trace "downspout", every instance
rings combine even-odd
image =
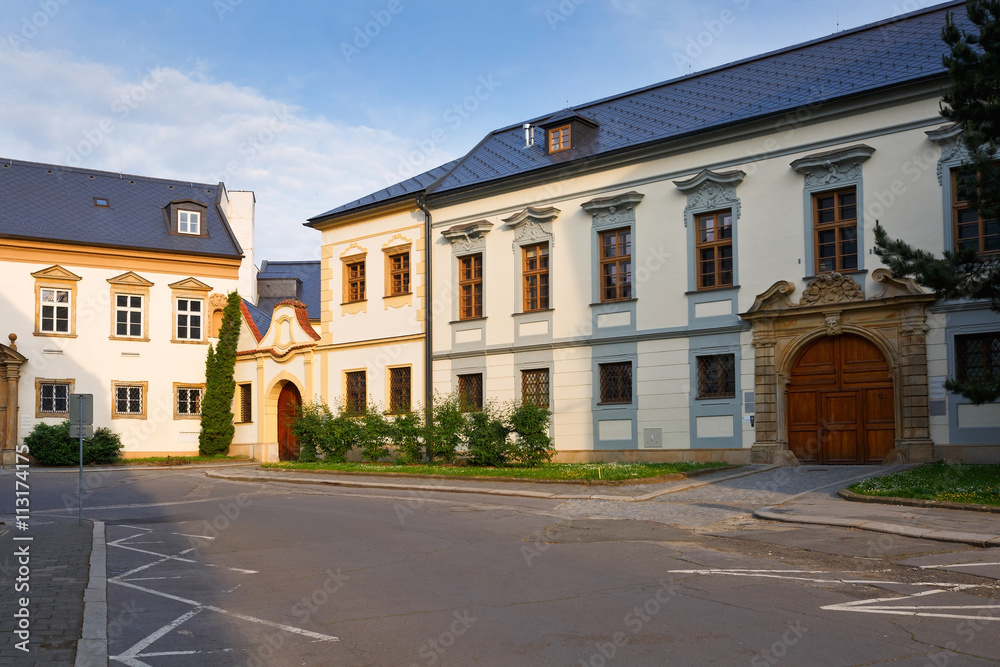
[[[432,263],[432,215],[426,204],[425,195],[421,195],[416,198],[416,205],[424,213],[425,219],[424,263],[425,267],[424,280],[425,336],[424,345],[424,401],[425,425],[430,427],[432,420],[433,392],[432,343],[433,338]]]

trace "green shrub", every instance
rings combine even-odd
[[[342,462],[346,460],[346,454],[359,444],[358,430],[353,420],[344,416],[339,412],[335,413],[324,403],[311,403],[300,406],[298,415],[292,423],[291,427],[300,444],[300,460],[308,461],[308,457],[316,458],[321,452],[325,461]],[[303,459],[303,451],[307,458]]]
[[[79,440],[70,437],[70,421],[64,421],[57,425],[38,423],[29,435],[24,438],[24,442],[37,463],[44,466],[67,466],[78,465],[80,460]],[[85,464],[104,463],[112,463],[120,458],[122,443],[119,435],[104,427],[98,427],[92,438],[84,440],[83,459]]]
[[[391,425],[378,405],[369,405],[364,414],[356,418],[357,424],[359,430],[361,455],[363,459],[372,462],[376,462],[389,456],[393,433]]]
[[[470,464],[480,466],[503,466],[509,461],[511,452],[509,440],[510,430],[508,426],[506,417],[496,403],[488,402],[481,410],[469,413],[463,433],[468,452],[471,458]]]
[[[546,408],[539,407],[531,403],[524,402],[517,406],[511,413],[509,417],[509,427],[516,436],[512,444],[511,458],[524,465],[534,467],[541,463],[550,461],[555,451],[549,432],[551,412]]]
[[[449,463],[454,461],[459,447],[462,443],[463,433],[466,426],[466,415],[462,412],[457,395],[453,394],[445,397],[436,396],[432,409],[431,427],[425,437],[428,457],[431,461],[439,459]]]
[[[423,439],[425,430],[421,413],[414,411],[397,415],[389,422],[390,430],[390,441],[396,445],[396,462],[402,464],[422,463],[424,446]]]

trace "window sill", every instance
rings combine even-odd
[[[179,414],[175,414],[173,418],[175,420],[201,420],[201,414],[195,415]]]
[[[633,400],[628,402],[598,402],[596,406],[603,407],[627,407],[633,405]]]
[[[863,275],[868,273],[868,269],[862,269],[860,270],[838,271],[831,271],[809,276],[806,276],[802,279],[806,281],[811,281],[817,278],[821,275],[826,275],[832,273],[839,273],[846,276]]]
[[[76,338],[79,336],[74,333],[59,333],[51,332],[35,331],[33,335],[41,337],[64,338]]]
[[[540,309],[528,311],[524,311],[516,313],[512,313],[511,316],[515,318],[523,316],[528,316],[554,312],[554,308],[548,308],[544,309]]]
[[[638,298],[632,298],[630,299],[625,299],[609,301],[604,301],[588,304],[592,307],[603,306],[613,306],[619,304],[624,304],[637,302]]]
[[[727,291],[729,290],[738,291],[741,286],[739,285],[730,285],[728,286],[721,286],[710,288],[706,288],[685,292],[684,295],[687,296],[710,293]]]
[[[112,420],[128,419],[137,420],[146,420],[146,416],[144,412],[143,414],[113,414],[111,417]]]
[[[457,320],[449,322],[450,325],[478,322],[484,321],[488,319],[486,316],[481,317],[464,319]]]
[[[700,401],[730,401],[736,398],[735,394],[727,396],[697,397],[696,396],[695,400]]]
[[[342,302],[341,306],[350,306],[367,303],[367,299],[361,299],[363,300],[358,300],[352,301]]]
[[[202,345],[207,345],[209,340],[197,340],[175,339],[171,339],[171,343],[179,344]]]
[[[382,298],[389,299],[399,297],[412,296],[414,292],[410,291],[406,291],[408,292],[403,292],[391,294],[387,294]],[[346,303],[341,305],[347,305]],[[350,302],[353,303],[358,303],[356,302]]]
[[[244,422],[234,422],[235,427],[236,426],[243,426],[255,424],[254,423],[253,421],[246,421]]]
[[[113,336],[109,336],[109,340],[115,341],[138,342],[150,342],[151,339],[147,337],[127,337]]]
[[[34,417],[37,419],[63,419],[61,420],[69,419],[69,412],[52,412],[48,413],[36,412]]]

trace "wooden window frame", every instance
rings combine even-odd
[[[344,371],[344,403],[343,408],[345,415],[352,417],[357,417],[366,414],[368,401],[367,370],[363,369]],[[361,378],[361,395],[356,394],[358,387],[357,379]]]
[[[41,419],[48,418],[67,419],[69,416],[69,396],[74,393],[75,385],[75,379],[59,379],[35,378],[35,419]],[[52,386],[66,386],[66,411],[43,411],[43,386],[47,385]]]
[[[539,368],[537,369],[523,369],[521,372],[521,399],[523,403],[529,403],[541,408],[549,409],[551,402],[551,374],[549,368]],[[534,378],[545,378],[537,382]],[[536,398],[543,398],[543,401],[536,400]]]
[[[173,383],[173,394],[174,420],[191,420],[196,419],[200,420],[201,416],[201,409],[203,404],[205,389],[205,384],[177,383]],[[180,391],[199,391],[198,406],[198,412],[194,413],[181,411]],[[189,397],[188,402],[191,402]]]
[[[600,302],[607,303],[632,300],[634,297],[632,277],[633,278],[632,260],[633,232],[631,226],[609,230],[602,230],[598,232],[599,244],[599,280]],[[618,282],[614,287],[615,297],[609,297],[607,292],[609,288],[605,283],[607,267],[615,265],[615,276]],[[615,235],[615,256],[606,255],[606,251],[609,246],[605,242],[605,238],[611,235]],[[627,255],[622,255],[619,248],[625,244],[619,236],[624,233],[629,234],[627,243],[629,251]],[[623,283],[620,278],[622,274],[621,268],[623,264],[628,264],[627,282]]]
[[[386,251],[386,296],[392,297],[412,294],[411,254],[409,249]],[[402,265],[397,269],[396,260],[400,260]]]
[[[404,414],[412,411],[412,366],[406,366],[388,367],[386,382],[388,414]],[[405,392],[396,382],[394,376],[404,372],[406,373],[405,386]]]
[[[237,383],[237,394],[236,398],[238,411],[236,415],[238,419],[237,424],[253,424],[252,413],[253,394],[252,391],[252,383]]]
[[[462,412],[473,412],[482,411],[484,404],[484,378],[483,373],[469,373],[457,375],[457,382],[459,407]]]
[[[476,253],[458,258],[459,312],[459,320],[474,320],[483,318],[483,253]]]
[[[344,304],[361,303],[366,301],[367,276],[366,257],[344,259]],[[353,269],[358,269],[358,273],[352,273]]]
[[[966,345],[976,339],[985,340],[987,345],[1000,345],[1000,332],[984,332],[986,333],[963,334],[955,336],[955,365],[956,377],[959,382],[974,382],[978,380],[969,378],[969,365],[968,352]],[[1000,372],[1000,363],[991,363],[988,351],[982,366],[974,367],[978,370],[982,368],[981,373],[986,377]]]
[[[625,405],[632,404],[634,400],[633,384],[634,378],[634,369],[632,361],[599,363],[599,383],[600,405]],[[615,378],[610,376],[615,372],[621,377]],[[613,388],[610,384],[613,380],[617,381]],[[627,368],[627,373],[622,372]]]
[[[547,143],[550,154],[569,150],[572,146],[572,126],[569,124],[563,126],[552,128],[547,131]]]
[[[550,262],[549,241],[522,246],[522,300],[523,312],[532,312],[549,310],[551,285],[550,272]],[[529,251],[536,251],[535,268],[530,268]],[[544,257],[544,267],[542,267],[542,257]]]
[[[111,420],[126,419],[135,419],[146,420],[148,398],[148,382],[144,381],[113,381],[111,383]],[[140,399],[141,405],[141,411],[137,413],[129,412],[118,412],[117,405],[119,388],[139,388],[141,391]]]
[[[711,355],[701,355],[696,357],[697,371],[697,400],[734,398],[736,394],[736,361],[734,352]],[[732,375],[728,379],[725,375],[727,371],[723,366],[732,363]],[[715,372],[714,382],[709,383],[708,371]]]
[[[955,250],[960,250],[963,243],[974,241],[976,254],[989,257],[997,255],[1000,251],[1000,243],[997,250],[983,251],[987,239],[996,236],[1000,236],[1000,234],[986,234],[986,224],[993,223],[1000,229],[1000,223],[994,220],[985,220],[976,211],[976,236],[965,239],[961,238],[959,232],[961,226],[970,226],[972,222],[960,223],[959,218],[962,212],[971,212],[968,201],[961,199],[959,180],[964,174],[972,174],[972,169],[956,167],[951,169],[952,211],[952,230]]]
[[[694,215],[695,235],[695,258],[697,290],[704,291],[732,287],[734,270],[733,241],[733,209],[724,209]],[[702,222],[710,218],[713,222],[713,234],[716,238],[710,241],[702,240]],[[724,248],[729,248],[730,252],[729,260],[731,265],[728,271],[729,277],[727,282],[723,282],[723,275],[727,272],[722,270],[721,265],[724,259],[720,255]],[[713,256],[711,260],[702,260],[702,252],[712,250]],[[703,264],[712,261],[712,273],[703,272]],[[718,238],[720,229],[728,229],[728,237],[722,239]],[[730,219],[728,225],[720,225],[720,220],[726,218]],[[712,281],[712,285],[705,285],[706,279],[709,275]]]
[[[856,185],[841,188],[812,193],[814,266],[815,274],[838,272],[842,273],[857,271],[861,262],[860,247],[861,239],[857,233],[859,204]],[[820,233],[834,231],[834,268],[821,270],[820,263],[831,258],[820,257]],[[821,197],[834,197],[834,220],[830,222],[820,223],[820,212],[819,203]],[[849,229],[854,231],[855,252],[852,254],[842,253],[842,243],[852,240],[841,238],[842,231]],[[854,195],[854,205],[841,204],[840,197],[847,194]],[[853,219],[843,217],[843,209],[852,206],[855,212]],[[854,257],[854,267],[846,266],[844,260],[849,257]]]

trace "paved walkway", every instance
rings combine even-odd
[[[84,612],[84,592],[88,585],[93,526],[88,520],[79,526],[76,517],[70,519],[47,516],[30,518],[28,531],[18,531],[13,517],[0,517],[0,544],[4,545],[0,559],[0,665],[41,666],[74,665],[77,641],[82,635]],[[29,636],[26,653],[15,646],[23,640],[15,634],[19,601],[24,596],[30,601],[25,608],[30,616]],[[20,566],[16,552],[25,546],[29,547],[28,579],[29,591],[17,591]],[[32,541],[14,541],[13,537],[31,537]]]

